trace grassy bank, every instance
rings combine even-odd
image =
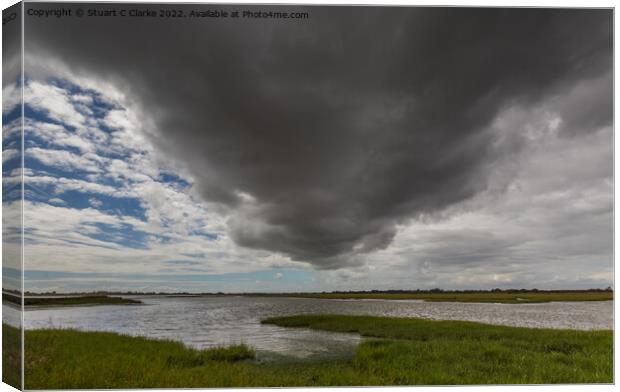
[[[24,298],[24,306],[66,306],[89,305],[102,305],[125,304],[141,304],[141,301],[127,298],[117,297],[102,295],[87,295],[83,296],[49,297],[28,297]],[[21,298],[9,294],[3,293],[3,300],[14,304],[21,305]]]
[[[2,334],[2,381],[18,389],[21,389],[21,331],[17,328],[10,327],[3,323]]]
[[[25,306],[64,306],[87,305],[103,305],[126,304],[141,304],[141,301],[127,298],[99,295],[95,295],[91,296],[65,297],[55,297],[57,298],[49,297],[46,298],[42,297],[28,297],[24,299]]]
[[[70,330],[38,330],[26,332],[26,389],[142,388],[304,386],[468,384],[608,383],[612,382],[612,332],[527,329],[487,325],[467,322],[352,316],[326,316],[274,317],[263,322],[288,327],[301,327],[333,331],[358,333],[372,338],[362,341],[352,359],[310,362],[281,362],[263,363],[253,360],[254,352],[245,345],[202,351],[190,349],[177,342],[152,340],[109,333],[82,332]],[[4,325],[3,333],[17,333],[14,329]],[[12,352],[5,350],[4,355],[5,364]]]
[[[367,340],[359,346],[353,365],[370,374],[383,376],[387,384],[491,384],[584,383],[612,382],[613,360],[612,352],[613,342],[613,331],[583,331],[521,328],[489,325],[462,321],[436,321],[420,319],[359,316],[312,315],[271,318],[262,322],[285,327],[301,327],[329,331],[358,333],[369,338],[384,338],[380,340]]]
[[[432,302],[465,302],[488,303],[506,303],[510,304],[523,303],[538,303],[564,301],[602,301],[613,300],[613,292],[602,291],[598,292],[592,292],[585,291],[581,292],[536,292],[518,293],[503,292],[453,293],[448,292],[442,293],[318,293],[283,295],[288,296],[304,298],[333,299],[376,299],[399,300],[422,300]]]

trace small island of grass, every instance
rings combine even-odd
[[[44,296],[38,297],[34,296],[30,297],[25,297],[23,301],[26,307],[78,306],[89,305],[94,305],[141,304],[142,302],[138,300],[128,298],[102,295],[83,295],[81,296],[59,296],[55,297],[51,296]],[[3,293],[3,300],[16,305],[21,305],[21,297],[5,293]]]

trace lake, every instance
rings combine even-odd
[[[226,296],[220,297],[194,297],[134,296],[142,301],[145,305],[116,305],[29,309],[25,313],[24,322],[27,329],[58,327],[85,330],[109,331],[161,339],[173,339],[197,348],[204,348],[237,343],[246,343],[257,349],[258,359],[268,360],[284,355],[305,359],[317,356],[339,356],[353,351],[361,339],[358,335],[286,328],[260,324],[260,320],[272,316],[319,313],[409,317],[418,317],[441,320],[465,320],[494,324],[540,328],[581,329],[613,329],[613,301],[581,302],[557,302],[534,304],[501,304],[479,303],[429,302],[417,300],[347,300]],[[11,312],[4,304],[3,308],[5,319]]]

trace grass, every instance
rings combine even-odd
[[[3,324],[2,333],[2,350],[3,354],[2,367],[2,381],[18,389],[21,389],[21,333],[20,329],[7,326],[6,324]]]
[[[467,292],[399,292],[395,293],[389,292],[311,293],[243,294],[253,296],[286,297],[315,298],[324,299],[376,299],[399,300],[422,300],[432,302],[465,302],[518,304],[531,303],[540,303],[556,301],[604,301],[613,300],[613,291],[585,290],[581,291],[506,291],[499,292],[493,291]],[[50,297],[25,297],[25,306],[59,306],[82,305],[115,304],[136,304],[142,302],[126,298],[103,295],[80,295],[78,296]],[[3,293],[3,300],[17,304],[21,304],[21,297],[8,293]],[[168,295],[169,297],[182,296],[196,296],[185,294],[183,295]]]
[[[367,337],[351,358],[338,360],[260,362],[254,359],[254,351],[246,345],[240,345],[204,350],[191,349],[177,342],[132,337],[111,333],[51,329],[26,331],[25,375],[27,389],[58,389],[256,387],[410,385],[421,385],[589,383],[612,383],[612,331],[587,331],[532,329],[489,325],[467,322],[357,316],[316,315],[272,318],[263,322],[285,327],[308,328],[330,331],[358,333]],[[14,353],[5,346],[3,366],[9,366]],[[18,330],[3,324],[3,336],[12,337]]]
[[[525,293],[513,292],[504,292],[452,293],[448,292],[440,293],[319,293],[299,294],[287,295],[296,297],[326,299],[377,299],[400,300],[422,300],[432,302],[465,302],[488,303],[505,303],[509,304],[524,303],[540,303],[556,301],[602,301],[613,300],[613,292],[609,291],[585,291],[581,292],[529,292]]]
[[[179,342],[143,338],[103,332],[85,332],[67,329],[45,329],[26,331],[25,366],[26,389],[90,389],[199,386],[200,385],[224,385],[228,382],[220,377],[234,378],[238,370],[243,368],[241,361],[254,358],[255,351],[244,344],[205,350],[196,350],[185,346]],[[210,369],[205,374],[204,369]],[[4,329],[11,328],[4,325]]]
[[[518,328],[460,321],[437,321],[409,318],[395,318],[360,316],[317,315],[270,318],[262,322],[285,327],[302,327],[328,331],[358,333],[369,338],[383,338],[367,340],[360,345],[352,364],[370,375],[382,376],[385,385],[406,384],[490,384],[587,383],[611,383],[613,379],[613,331],[584,331]]]
[[[61,297],[28,297],[24,298],[24,306],[64,306],[87,305],[103,305],[126,304],[141,304],[141,301],[127,298],[99,295],[93,295],[89,296]]]

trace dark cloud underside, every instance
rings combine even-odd
[[[354,261],[356,254],[386,247],[394,238],[396,225],[467,199],[486,188],[488,170],[502,151],[518,148],[518,144],[499,146],[488,127],[500,110],[514,104],[526,108],[567,93],[584,81],[599,79],[612,72],[612,10],[585,10],[334,7],[294,8],[311,14],[309,20],[194,20],[101,18],[97,19],[29,19],[27,51],[59,58],[74,70],[116,82],[137,100],[156,125],[151,138],[161,150],[188,166],[204,199],[230,208],[229,233],[239,245],[282,253],[322,268],[335,268]],[[565,122],[562,130],[568,138],[611,123],[611,87],[605,84],[591,92],[591,102],[565,103],[558,107]],[[223,7],[183,6],[186,10]]]

